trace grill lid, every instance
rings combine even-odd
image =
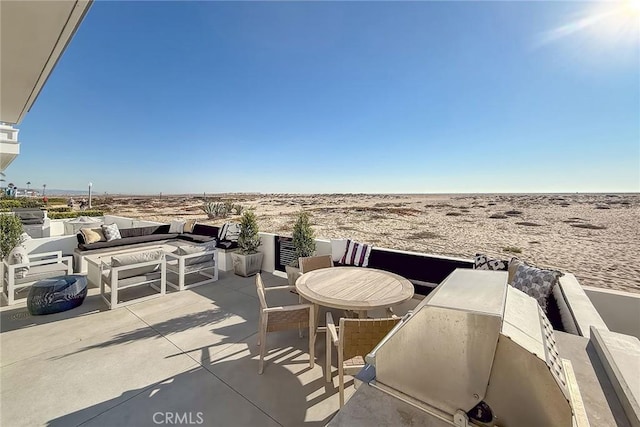
[[[561,361],[555,343],[555,338],[548,320],[534,299],[507,284],[507,273],[503,272],[457,269],[446,279],[367,356],[367,361],[375,366],[375,385],[403,399],[415,402],[430,410],[448,414],[452,417],[462,412],[471,415],[482,409],[483,416],[491,413],[496,424],[505,427],[531,425],[571,426],[572,411]]]

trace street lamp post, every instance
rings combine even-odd
[[[90,210],[92,207],[92,182],[90,182],[88,183],[89,191],[89,195],[88,206]]]

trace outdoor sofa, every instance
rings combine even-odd
[[[215,242],[216,247],[223,249],[232,249],[237,247],[237,242],[222,240],[218,240],[219,227],[215,226],[200,224],[196,224],[191,233],[169,233],[170,225],[164,224],[165,225],[118,229],[122,238],[109,241],[101,241],[87,244],[82,233],[77,233],[78,247],[78,251],[83,252],[99,249],[113,248],[131,245],[178,239],[184,241],[198,244],[211,242]]]

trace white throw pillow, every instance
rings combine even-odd
[[[21,264],[29,264],[29,259],[27,251],[25,247],[21,245],[18,245],[9,253],[8,258],[8,262],[10,265]],[[15,269],[15,278],[22,278],[26,277],[29,271],[29,266],[23,266]]]
[[[102,225],[101,227],[106,240],[107,241],[111,241],[122,238],[121,237],[120,232],[118,227],[116,223],[112,223],[114,224],[106,225]]]
[[[170,224],[169,233],[176,233],[180,234],[183,233],[184,228],[186,220],[172,220]]]
[[[347,247],[347,239],[331,239],[331,248],[332,258],[333,262],[338,262],[342,259],[345,254]]]

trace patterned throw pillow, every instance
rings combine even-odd
[[[221,235],[220,240],[224,240],[233,242],[237,242],[239,237],[240,231],[240,223],[225,223],[221,230]]]
[[[373,245],[369,245],[352,241],[347,239],[346,251],[339,263],[346,265],[351,265],[361,267],[366,267],[368,264],[369,256]]]
[[[102,225],[102,230],[104,235],[106,239],[106,241],[111,241],[122,238],[118,227],[116,223],[109,225]]]
[[[474,260],[474,269],[481,270],[493,270],[504,271],[508,270],[508,261],[504,260],[489,258],[487,255],[483,254],[476,253]]]
[[[229,223],[225,223],[219,228],[218,233],[218,240],[224,240],[225,235],[228,227]]]
[[[547,313],[547,301],[553,290],[554,286],[558,284],[560,278],[563,274],[558,271],[541,269],[529,266],[519,260],[515,259],[514,265],[515,269],[513,280],[510,284],[517,289],[536,299],[543,311]]]

